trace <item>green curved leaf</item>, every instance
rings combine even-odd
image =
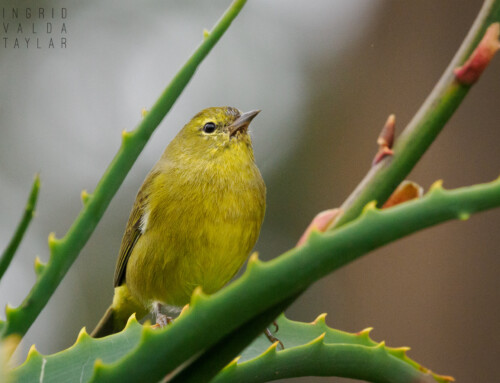
[[[438,375],[423,367],[407,356],[408,347],[394,348],[386,347],[384,342],[378,343],[369,338],[371,328],[353,334],[333,329],[327,326],[325,320],[326,314],[321,314],[312,324],[292,321],[282,315],[278,320],[279,329],[275,336],[285,344],[285,349],[280,351],[276,343],[270,346],[269,340],[263,335],[259,336],[243,353],[241,357],[231,363],[216,376],[212,383],[227,383],[231,382],[248,383],[264,382],[279,379],[303,376],[334,376],[361,379],[373,382],[395,383],[402,382],[450,382],[452,378]]]
[[[257,338],[243,353],[237,362],[230,363],[213,381],[218,383],[233,382],[259,382],[272,380],[273,376],[288,377],[310,375],[331,375],[364,378],[373,381],[387,382],[406,381],[401,379],[411,377],[414,382],[434,381],[447,382],[445,378],[434,375],[406,356],[407,348],[390,348],[369,338],[370,328],[353,334],[333,329],[327,326],[325,320],[326,314],[321,314],[312,324],[292,321],[282,316],[278,319],[279,330],[276,336],[286,345],[284,351],[277,351],[276,344],[272,345],[264,335]],[[149,337],[144,335],[150,332],[149,328],[141,326],[132,316],[125,329],[119,333],[103,338],[93,339],[82,329],[74,345],[63,351],[50,355],[42,355],[33,346],[25,362],[11,372],[12,382],[38,382],[43,374],[43,382],[87,382],[92,376],[95,365],[107,364],[115,362],[130,352],[141,342],[147,347]],[[380,376],[388,378],[380,380]]]

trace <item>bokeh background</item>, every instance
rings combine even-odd
[[[52,353],[72,345],[81,326],[93,327],[111,300],[114,266],[125,223],[139,185],[170,139],[199,110],[207,106],[232,105],[244,110],[263,109],[252,125],[256,157],[268,187],[268,211],[257,248],[266,260],[292,247],[317,211],[340,205],[368,170],[376,148],[375,140],[388,114],[395,113],[400,131],[414,114],[440,76],[466,34],[482,3],[478,0],[424,0],[276,1],[250,0],[232,27],[210,54],[141,155],[88,244],[24,340],[18,357],[20,362],[33,342],[42,353]],[[141,109],[149,107],[201,39],[203,28],[211,28],[230,1],[116,1],[0,1],[0,9],[39,7],[56,9],[56,18],[30,21],[20,36],[36,38],[29,30],[33,21],[42,44],[47,44],[46,22],[53,23],[54,49],[13,48],[14,32],[0,32],[9,39],[0,49],[0,244],[6,244],[20,215],[35,171],[41,173],[42,185],[37,216],[0,287],[0,304],[18,305],[34,283],[33,261],[36,254],[48,260],[47,236],[51,231],[62,237],[81,208],[80,190],[92,190],[120,144],[120,131],[137,126]],[[452,375],[459,381],[496,381],[500,342],[499,244],[500,210],[480,214],[465,222],[451,222],[425,231],[378,250],[314,284],[288,311],[289,318],[310,321],[323,312],[328,312],[328,324],[350,332],[374,326],[373,338],[393,346],[412,346],[411,357],[439,373]],[[435,179],[444,179],[448,188],[489,181],[499,176],[500,114],[500,61],[497,57],[409,178],[427,188]],[[337,378],[301,378],[293,382],[345,382]],[[58,48],[59,37],[67,37],[67,49]],[[68,10],[66,20],[57,15],[62,6]],[[58,33],[64,20],[67,34]]]

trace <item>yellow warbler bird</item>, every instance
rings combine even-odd
[[[120,331],[134,311],[139,319],[152,310],[157,314],[157,323],[164,324],[171,319],[161,312],[165,306],[182,306],[188,303],[194,289],[200,285],[205,293],[214,293],[229,281],[241,267],[257,240],[265,211],[265,184],[255,163],[248,126],[259,111],[243,113],[232,107],[215,107],[201,110],[174,138],[146,178],[137,195],[122,241],[114,279],[115,292],[113,302],[91,335],[101,337]]]

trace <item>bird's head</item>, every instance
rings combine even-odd
[[[208,159],[215,158],[229,151],[233,155],[238,155],[239,151],[242,155],[247,154],[253,159],[253,154],[250,137],[248,133],[249,124],[260,111],[256,110],[244,113],[233,107],[211,107],[203,110],[194,116],[183,128],[172,142],[170,146],[177,152],[177,157],[182,152],[193,159],[198,158]]]

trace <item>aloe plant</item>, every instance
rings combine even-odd
[[[384,156],[377,157],[376,164],[342,206],[342,213],[326,232],[312,231],[305,243],[267,262],[260,262],[257,254],[252,255],[243,276],[215,294],[207,297],[199,287],[193,294],[191,304],[173,324],[155,331],[148,324],[140,325],[132,315],[124,331],[102,339],[92,340],[83,328],[74,345],[53,355],[42,355],[33,346],[24,364],[10,371],[0,371],[14,382],[71,382],[167,381],[172,382],[259,382],[298,376],[341,376],[377,382],[447,382],[452,378],[435,374],[408,358],[405,348],[391,348],[370,339],[368,329],[353,335],[329,328],[321,315],[311,324],[293,322],[280,315],[304,290],[318,279],[377,248],[417,231],[451,219],[465,220],[473,213],[500,206],[500,179],[489,183],[447,191],[437,181],[424,197],[382,210],[378,209],[409,172],[439,133],[491,59],[499,45],[500,0],[486,0],[464,43],[429,97],[393,146],[393,137],[385,137],[382,143]],[[123,180],[154,130],[168,112],[203,60],[227,29],[245,4],[245,0],[235,0],[211,32],[205,32],[203,42],[181,69],[136,129],[124,133],[121,147],[92,194],[82,193],[84,207],[65,236],[61,240],[49,235],[50,259],[47,265],[35,260],[36,283],[19,308],[6,308],[6,320],[0,323],[1,337],[10,344],[24,335],[47,302],[89,238]],[[23,220],[0,262],[4,272],[12,258],[33,213],[39,181],[35,180]],[[278,315],[279,335],[285,349],[263,337],[262,332]]]

